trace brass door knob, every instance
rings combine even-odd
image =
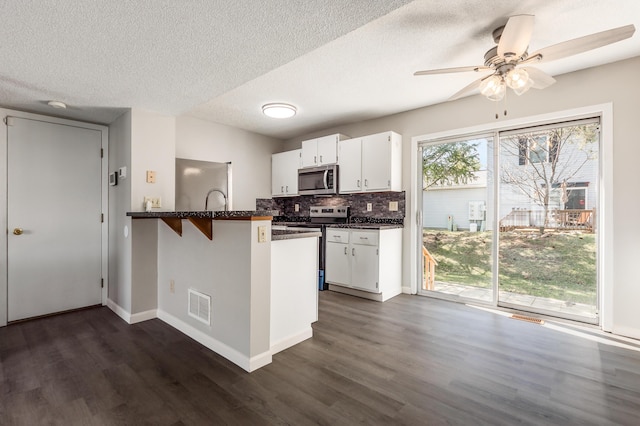
[[[15,235],[22,235],[23,233],[23,229],[21,228],[14,228],[13,233]]]

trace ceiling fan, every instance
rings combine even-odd
[[[506,24],[494,30],[492,34],[494,41],[497,45],[486,52],[484,56],[485,61],[483,66],[470,66],[418,71],[413,74],[416,76],[465,72],[492,72],[476,80],[453,95],[448,100],[454,100],[470,94],[477,89],[490,100],[499,101],[505,96],[507,86],[513,89],[516,94],[521,95],[531,88],[544,89],[557,81],[545,72],[530,66],[531,64],[560,59],[611,44],[631,37],[635,31],[634,25],[628,25],[592,34],[556,44],[529,54],[528,49],[533,30],[534,15],[517,15],[509,18]]]

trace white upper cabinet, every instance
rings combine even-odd
[[[337,145],[339,141],[347,138],[347,136],[340,134],[335,134],[304,141],[302,143],[302,167],[313,167],[337,163]]]
[[[340,193],[344,193],[359,192],[363,191],[362,186],[362,140],[358,138],[356,139],[343,140],[338,143],[339,155],[339,167],[338,171],[339,179],[339,184],[338,188]]]
[[[339,189],[340,193],[386,191],[402,191],[402,136],[394,132],[385,132],[363,137],[338,142],[339,170]]]
[[[272,196],[294,196],[298,194],[298,172],[301,162],[301,150],[299,149],[275,154],[272,154]]]

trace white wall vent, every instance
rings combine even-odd
[[[188,315],[208,325],[212,324],[211,323],[211,297],[208,295],[199,292],[189,288],[188,293]]]

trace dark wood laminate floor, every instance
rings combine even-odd
[[[101,425],[118,424],[189,425],[229,424],[246,425],[275,424],[307,425],[396,424],[486,424],[495,425],[640,424],[640,352],[596,342],[453,303],[403,294],[382,304],[326,291],[320,296],[320,321],[314,325],[314,337],[273,357],[273,363],[250,375],[157,319],[129,326],[105,307],[46,318],[0,328],[0,425]]]

